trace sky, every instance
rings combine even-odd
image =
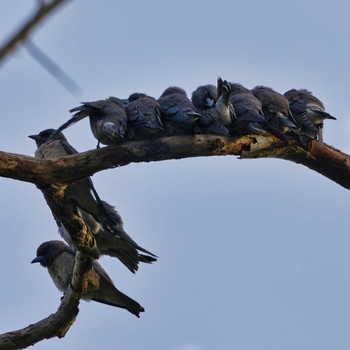
[[[350,277],[349,192],[324,177],[300,165],[277,159],[240,160],[232,156],[224,156],[135,164],[94,174],[93,180],[100,197],[116,206],[124,221],[126,230],[140,245],[160,256],[153,265],[142,265],[134,276],[117,260],[105,256],[100,262],[120,290],[139,302],[147,311],[138,319],[124,310],[92,302],[81,302],[79,316],[64,338],[45,340],[35,345],[35,349],[110,348],[128,350],[229,350],[350,349]],[[82,89],[73,96],[39,65],[21,45],[0,67],[0,83],[2,106],[0,150],[28,155],[34,155],[35,145],[27,136],[48,128],[56,128],[70,117],[68,110],[83,101],[92,101],[114,95],[123,98],[136,91],[157,97],[170,85],[180,85],[190,94],[197,86],[216,82],[217,76],[249,86],[267,85],[282,93],[292,88],[307,88],[323,101],[327,111],[339,120],[326,122],[323,140],[346,153],[350,153],[350,108],[348,103],[350,87],[349,4],[346,0],[322,1],[259,1],[196,1],[192,0],[162,1],[111,1],[75,0],[60,9],[33,33],[31,40],[64,69]],[[40,191],[31,184],[0,177],[2,216],[2,252],[0,256],[0,273],[3,279],[0,301],[0,333],[22,328],[47,316],[58,308],[61,296],[44,268],[30,262],[36,255],[36,249],[42,242],[59,238],[56,225]],[[31,13],[36,2],[13,0],[0,3],[1,14],[0,43]],[[87,119],[66,130],[65,134],[72,145],[80,151],[92,150],[97,144],[90,131]]]

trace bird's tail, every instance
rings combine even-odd
[[[126,295],[110,284],[107,290],[102,285],[103,291],[103,296],[94,296],[91,300],[102,303],[112,306],[122,308],[127,310],[134,315],[139,318],[140,317],[140,313],[145,311],[143,307],[136,301]]]
[[[85,106],[80,106],[70,110],[70,112],[78,111],[77,113],[66,122],[59,127],[49,138],[47,141],[47,142],[51,140],[55,139],[58,134],[70,126],[74,124],[84,118],[88,116],[89,114],[86,108],[82,108]]]
[[[143,254],[139,254],[139,258],[140,262],[147,263],[152,263],[156,261],[157,261],[157,257],[156,259],[155,257]]]
[[[229,83],[225,80],[222,80],[222,78],[218,77],[217,82],[218,99],[221,97],[223,101],[224,105],[228,106],[229,104],[229,99],[231,91],[231,87]]]
[[[147,263],[151,263],[157,261],[157,257],[151,255],[143,254],[139,254],[136,247],[123,239],[114,234],[109,233],[105,231],[101,233],[95,234],[95,240],[96,238],[98,248],[101,254],[106,255],[117,258],[133,273],[138,270],[138,266],[139,262]]]
[[[110,231],[112,232],[118,237],[126,243],[130,244],[132,246],[136,249],[151,256],[155,258],[157,258],[158,257],[154,254],[138,245],[125,231],[123,227],[123,222],[121,217],[114,207],[108,203],[104,201],[101,201],[104,209],[109,218],[114,224]]]

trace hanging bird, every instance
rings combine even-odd
[[[162,114],[162,118],[163,122],[167,135],[177,135],[194,134],[194,129],[197,121],[201,116],[196,110],[192,102],[188,98],[186,92],[181,88],[172,86],[167,88],[162,94],[158,100],[161,107]]]
[[[199,86],[192,94],[192,102],[198,112],[202,116],[197,119],[197,124],[199,128],[203,133],[212,134],[227,135],[229,131],[220,121],[220,115],[218,111],[215,106],[217,102],[217,87],[208,83],[207,85]]]
[[[53,134],[51,139],[55,138],[57,134],[73,124],[88,116],[89,116],[91,130],[94,136],[98,141],[97,148],[99,148],[101,143],[105,145],[112,145],[120,143],[124,141],[127,135],[127,116],[125,107],[121,100],[115,97],[109,97],[108,99],[89,102],[83,102],[82,105],[70,110],[71,113],[76,112],[72,118],[58,128],[55,134]]]
[[[245,134],[248,133],[252,133],[267,134],[267,132],[264,128],[266,121],[264,115],[262,111],[262,104],[253,94],[250,90],[246,88],[242,85],[238,83],[230,83],[231,91],[230,96],[230,100],[234,108],[236,117],[232,124],[230,128],[230,132],[234,134],[237,133]]]
[[[101,200],[92,182],[91,178],[87,177],[67,184],[66,191],[67,198],[71,200],[76,207],[76,213],[81,216],[95,238],[100,255],[107,255],[118,258],[132,273],[137,270],[139,261],[149,263],[156,261],[156,256],[140,246],[124,231],[122,219],[112,206]],[[37,147],[35,154],[36,158],[52,159],[64,156],[78,153],[68,142],[62,132],[58,133],[55,138],[48,142],[55,131],[54,129],[47,129],[36,135],[28,136],[36,141]],[[66,241],[69,244],[75,249],[69,234],[61,222],[59,225],[59,232]],[[142,254],[137,251],[139,251],[147,254]]]
[[[94,236],[98,250],[101,255],[106,255],[117,258],[133,273],[138,270],[138,266],[139,262],[148,263],[156,262],[157,258],[151,253],[147,254],[143,254],[137,251],[148,252],[137,244],[125,231],[123,222],[121,217],[114,207],[102,200],[102,204],[108,216],[114,220],[113,231],[109,229],[104,229],[100,223],[94,219],[92,215],[82,209],[79,208],[78,211],[84,222],[88,227],[91,233]],[[69,246],[74,247],[74,244],[69,233],[63,224],[59,224],[59,233],[63,239],[67,242]]]
[[[292,89],[288,91],[283,95],[289,100],[290,109],[292,113],[294,118],[302,130],[302,135],[315,139],[318,139],[323,144],[322,130],[323,132],[323,123],[325,119],[331,119],[336,120],[336,118],[326,112],[323,103],[317,98],[309,91],[305,89]]]
[[[139,318],[139,312],[144,312],[144,308],[137,302],[118,290],[109,276],[99,263],[95,261],[92,266],[92,268],[88,273],[86,289],[81,299],[88,301],[92,300],[101,303],[125,309]],[[37,255],[30,263],[39,263],[48,269],[49,274],[58,290],[65,293],[72,279],[75,260],[75,253],[71,248],[61,241],[48,241],[41,244],[37,250]]]
[[[130,139],[138,140],[162,136],[164,133],[164,127],[161,118],[161,108],[158,102],[152,97],[142,93],[134,93],[129,96],[129,99],[121,100],[126,106],[126,111],[128,119],[128,135]]]
[[[261,101],[262,105],[263,113],[266,119],[268,126],[268,131],[277,137],[284,141],[288,142],[288,141],[284,134],[292,132],[299,135],[301,130],[297,125],[293,117],[289,108],[289,103],[286,97],[277,92],[269,87],[262,86],[258,86],[252,89],[252,93]]]

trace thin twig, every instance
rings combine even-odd
[[[17,29],[15,33],[11,35],[7,41],[0,47],[0,65],[8,55],[13,52],[17,45],[23,42],[28,38],[30,33],[51,13],[57,8],[71,0],[53,0],[49,2],[42,1],[37,9],[33,15],[21,26]]]
[[[65,73],[61,67],[57,64],[41,50],[30,40],[28,38],[27,41],[24,43],[25,47],[30,55],[45,69],[70,92],[74,95],[78,95],[81,91],[81,89],[77,83]]]

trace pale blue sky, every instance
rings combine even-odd
[[[123,310],[95,303],[82,302],[78,319],[64,339],[54,339],[38,343],[35,348],[48,350],[82,348],[87,349],[108,348],[128,350],[148,349],[159,350],[263,350],[350,349],[350,279],[349,192],[338,185],[299,165],[280,160],[239,160],[234,157],[211,157],[132,165],[95,174],[93,180],[101,197],[117,207],[124,220],[127,232],[143,246],[160,256],[159,261],[152,266],[142,266],[134,276],[116,260],[104,258],[100,261],[120,289],[141,303],[147,311],[139,319]],[[27,136],[50,127],[59,127],[69,116],[68,110],[81,102],[114,96],[125,97],[136,91],[143,91],[157,98],[168,85],[180,85],[190,94],[200,84],[215,83],[217,76],[252,87],[259,84],[268,85],[282,93],[293,87],[310,89],[323,101],[328,111],[339,119],[325,124],[324,141],[349,153],[350,116],[349,99],[350,84],[349,1],[193,1],[109,1],[75,0],[63,8],[33,34],[32,40],[58,63],[83,88],[80,95],[72,96],[32,59],[22,47],[0,67],[2,110],[0,150],[33,155],[36,147]],[[33,185],[2,178],[0,182],[3,226],[0,271],[4,279],[0,301],[0,333],[21,328],[50,314],[58,307],[60,296],[45,270],[30,263],[40,242],[59,238],[55,223],[42,195]],[[0,3],[2,18],[0,37],[4,39],[29,12],[35,2],[14,0]],[[66,135],[73,146],[82,151],[94,148],[96,143],[85,120],[67,130]]]

